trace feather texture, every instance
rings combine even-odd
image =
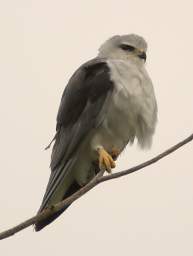
[[[113,82],[110,80],[109,69],[106,63],[101,59],[95,59],[85,64],[77,70],[70,80],[63,94],[57,117],[57,133],[55,137],[55,141],[52,152],[51,161],[51,174],[43,200],[42,204],[39,210],[40,213],[44,208],[62,200],[69,194],[69,190],[76,181],[74,177],[77,167],[77,161],[79,166],[81,166],[79,154],[79,149],[84,141],[86,136],[88,136],[90,132],[102,122],[105,116],[105,106],[113,90]],[[63,212],[61,211],[59,215],[56,214],[48,219],[40,223],[36,223],[35,228],[38,231],[57,217]],[[93,170],[92,161],[88,161],[88,165],[83,176],[89,177],[89,172]]]

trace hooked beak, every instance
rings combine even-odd
[[[138,53],[138,57],[144,60],[145,63],[146,61],[146,57],[147,59],[146,53],[144,51],[142,52],[139,54]]]

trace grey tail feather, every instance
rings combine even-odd
[[[55,213],[49,217],[43,220],[39,221],[35,223],[35,230],[36,232],[39,231],[52,222],[64,212],[70,205],[71,204],[69,204],[59,211]],[[70,196],[81,188],[81,186],[79,186],[75,181],[69,188],[67,192],[65,194],[62,200],[63,200],[68,197]],[[41,211],[42,211],[45,209],[43,208]]]
[[[44,227],[48,225],[52,222],[64,212],[64,211],[71,205],[67,206],[63,209],[62,209],[59,211],[55,213],[48,218],[44,220],[40,221],[35,224],[35,231],[37,232],[44,228]]]

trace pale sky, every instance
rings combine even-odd
[[[159,120],[152,149],[143,153],[135,146],[129,147],[118,160],[115,172],[145,161],[183,139],[193,132],[193,64],[193,33],[192,29],[193,19],[192,11],[193,7],[192,1],[165,1],[134,1],[84,0],[80,1],[18,0],[0,0],[0,27],[1,31],[0,52],[0,108],[1,126],[0,131],[1,153],[0,196],[1,213],[0,232],[34,215],[40,206],[49,175],[50,151],[43,150],[55,133],[55,120],[62,92],[74,70],[82,63],[96,56],[100,44],[112,35],[119,34],[137,33],[145,38],[149,45],[147,64],[147,69],[153,81],[159,108]],[[49,256],[58,255],[78,255],[89,256],[108,255],[157,256],[180,255],[193,256],[193,144],[189,144],[180,150],[152,166],[123,178],[101,184],[76,202],[59,218],[38,234],[30,227],[10,238],[0,242],[0,253],[6,256],[18,255],[22,256],[43,255]]]

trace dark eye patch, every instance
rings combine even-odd
[[[125,44],[121,44],[120,47],[122,50],[129,51],[134,51],[135,49],[136,48],[130,45]]]

